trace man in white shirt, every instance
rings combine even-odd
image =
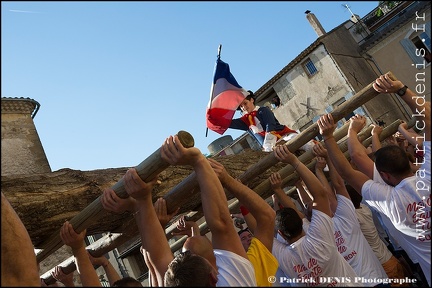
[[[254,269],[243,247],[232,222],[224,189],[208,160],[196,147],[186,148],[182,145],[177,136],[169,136],[160,148],[161,158],[172,165],[188,165],[193,167],[199,184],[204,215],[212,235],[212,243],[211,243],[216,261],[216,267],[206,258],[188,251],[177,254],[175,258],[166,239],[165,232],[158,218],[152,203],[152,190],[157,180],[157,175],[149,182],[142,181],[135,168],[130,168],[123,177],[125,189],[129,196],[135,199],[128,211],[136,211],[134,215],[141,237],[142,247],[147,253],[148,259],[153,265],[155,276],[159,285],[168,286],[197,286],[201,287],[228,286],[256,286],[256,282]]]
[[[375,181],[376,177],[372,178],[374,166],[372,160],[364,155],[364,148],[358,139],[357,134],[364,126],[365,120],[360,116],[352,117],[348,132],[348,147],[351,158],[355,163],[359,170],[353,168],[340,150],[333,136],[336,126],[331,114],[324,115],[317,122],[320,132],[323,137],[330,157],[340,175],[357,191],[361,191],[362,196],[372,208],[388,217],[403,238],[400,244],[410,257],[417,259],[430,286],[431,278],[430,207],[431,203],[430,192],[430,181],[431,177],[430,164],[430,135],[431,131],[430,102],[423,102],[409,89],[399,81],[394,81],[386,74],[377,78],[373,86],[376,91],[382,93],[397,93],[408,105],[418,118],[419,123],[424,129],[424,160],[419,170],[414,174],[411,169],[408,158],[404,150],[397,146],[388,145],[375,152],[375,165],[376,171],[386,184]]]
[[[324,287],[329,285],[339,287],[355,286],[357,287],[363,283],[354,283],[357,276],[353,269],[337,250],[334,238],[334,230],[331,210],[330,209],[328,197],[321,183],[311,171],[291,153],[286,145],[276,146],[274,152],[276,157],[279,161],[291,164],[302,179],[309,190],[313,197],[311,222],[306,234],[303,228],[303,222],[297,211],[292,208],[284,208],[277,211],[276,220],[276,226],[278,233],[288,244],[281,242],[275,238],[272,252],[276,257],[283,272],[289,277],[285,280],[290,281],[291,286],[313,286]]]
[[[320,142],[313,147],[313,151],[317,158],[315,173],[328,194],[329,199],[332,199],[331,208],[334,212],[333,220],[334,222],[335,241],[339,252],[355,271],[362,279],[366,286],[376,286],[386,282],[387,275],[363,234],[355,212],[355,208],[351,200],[344,181],[340,175],[336,170],[331,159],[329,159],[327,151]],[[332,186],[324,175],[323,169],[325,162],[327,165]]]

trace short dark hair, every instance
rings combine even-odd
[[[291,239],[301,234],[303,230],[303,222],[297,212],[292,208],[283,208],[276,211],[275,225],[277,229],[289,239]]]
[[[249,100],[253,98],[255,101],[255,96],[253,92],[250,90],[246,91],[250,94],[245,98]]]
[[[403,176],[410,172],[411,172],[410,162],[405,150],[400,147],[396,145],[389,145],[378,149],[375,153],[375,161],[376,169],[380,172],[385,172],[397,177],[398,176]]]
[[[184,252],[179,253],[170,263],[164,276],[164,286],[169,287],[177,286],[198,287],[210,287],[210,279],[209,275],[211,270],[210,264],[202,257],[198,255],[192,254],[189,250]]]
[[[143,287],[140,282],[132,277],[128,276],[114,282],[112,285],[112,287]]]
[[[255,96],[254,94],[251,90],[247,90],[248,94],[249,93],[245,98],[247,100],[249,100],[254,99],[255,102]],[[239,111],[241,110],[240,105],[239,105],[236,110],[240,110]]]
[[[250,232],[248,233],[253,234],[248,227],[243,229],[242,229],[237,232],[239,236],[244,232]]]

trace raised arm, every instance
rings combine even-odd
[[[314,169],[316,177],[318,178],[323,186],[328,192],[332,192],[333,189],[332,188],[324,172],[324,169],[327,165],[327,159],[319,155],[316,155],[315,160],[316,160]],[[316,143],[314,146],[317,145]]]
[[[423,140],[425,140],[421,137],[418,136],[420,135],[411,129],[408,129],[408,124],[404,121],[403,120],[399,126],[398,125],[398,130],[412,146],[417,147],[423,147]]]
[[[164,160],[173,165],[188,165],[193,167],[199,184],[201,196],[201,201],[205,218],[209,228],[212,233],[212,240],[213,248],[230,251],[239,255],[247,259],[247,255],[241,243],[233,224],[227,204],[227,199],[222,185],[210,164],[210,163],[200,151],[200,150],[194,147],[188,148],[183,147],[177,136],[170,136],[163,145],[161,151],[161,155]]]
[[[302,179],[300,177],[299,180],[295,182],[296,189],[298,193],[299,197],[301,203],[303,208],[305,209],[309,206],[308,205],[312,203],[313,198],[307,190],[304,185],[304,183]]]
[[[296,156],[289,151],[288,146],[284,145],[280,145],[275,147],[274,153],[276,158],[280,161],[292,165],[304,182],[307,187],[313,198],[312,209],[316,209],[326,214],[331,217],[332,213],[331,213],[327,194],[324,190],[323,186],[313,173],[300,161],[298,160]]]
[[[222,164],[213,159],[208,159],[212,167],[218,176],[223,186],[235,196],[247,209],[254,218],[256,222],[253,232],[254,236],[262,242],[270,252],[272,250],[274,231],[275,212],[269,204],[250,188],[234,178],[227,172]]]
[[[241,214],[249,230],[254,234],[257,227],[257,221],[253,215],[246,207],[245,205],[240,204],[240,208]]]
[[[271,199],[272,197],[273,205],[273,209],[277,212],[279,209],[280,211],[280,206],[282,206],[282,204],[280,204],[279,200],[276,194],[272,194]]]
[[[97,274],[92,264],[85,248],[85,244],[84,239],[86,234],[86,230],[84,230],[80,233],[76,233],[72,225],[67,221],[66,221],[61,228],[60,232],[60,236],[64,244],[70,247],[75,258],[75,263],[83,286],[98,286],[98,287],[102,286],[100,282]]]
[[[155,210],[160,223],[163,228],[164,229],[172,218],[177,214],[181,207],[177,207],[172,213],[168,213],[167,209],[166,200],[160,196],[154,204],[154,208]]]
[[[104,256],[97,257],[93,257],[90,252],[88,252],[88,256],[93,266],[102,266],[104,270],[110,284],[112,286],[116,281],[121,279],[120,275],[117,272],[109,260]]]
[[[340,176],[348,182],[352,187],[358,191],[361,191],[361,188],[366,181],[370,179],[363,173],[359,171],[354,169],[345,157],[341,150],[340,150],[334,137],[333,138],[333,133],[336,127],[334,120],[331,114],[328,114],[321,116],[317,123],[319,127],[320,133],[323,136],[328,154],[332,162]]]
[[[412,116],[417,118],[415,126],[418,130],[424,130],[425,140],[430,142],[431,130],[431,121],[430,106],[430,102],[425,100],[425,95],[416,95],[408,86],[404,94],[399,96],[410,108],[412,112]],[[373,88],[380,93],[398,93],[405,85],[401,81],[397,80],[395,81],[391,80],[388,74],[384,74],[377,78],[373,84]]]
[[[124,198],[119,198],[111,188],[108,188],[103,191],[101,198],[101,203],[105,210],[116,213],[123,213],[126,211],[132,212],[138,214],[140,210],[139,205],[141,203],[132,197]],[[179,209],[178,207],[173,213],[169,214],[167,213],[166,202],[161,196],[153,205],[155,214],[157,219],[161,226],[163,231],[168,222],[178,213]],[[160,275],[161,271],[157,273],[151,260],[151,254],[147,251],[143,250],[142,253],[145,261],[147,265],[151,265],[152,273],[152,283],[162,283],[164,282],[158,282],[162,276],[163,281],[163,275],[164,274]],[[113,284],[117,280],[114,273],[112,273],[111,279],[109,273],[114,272],[117,273],[116,270],[112,271],[109,266],[108,267],[104,267],[110,283]],[[145,184],[141,183],[145,189],[149,189],[155,183],[153,180],[150,186]],[[164,260],[168,262],[168,259]],[[108,272],[107,269],[110,269]]]
[[[383,130],[384,129],[380,126],[376,124],[372,124],[373,127],[371,131],[372,143],[372,151],[375,152],[382,147],[382,145],[379,137]]]
[[[359,171],[363,172],[365,174],[371,179],[373,179],[374,163],[368,156],[367,151],[358,138],[358,133],[364,128],[366,123],[366,119],[364,116],[356,114],[350,118],[350,124],[348,130],[348,137],[347,141],[348,145],[348,149],[351,159],[355,164]]]
[[[130,168],[123,177],[125,189],[129,196],[130,196],[136,200],[136,211],[134,214],[141,238],[142,246],[149,254],[149,256],[153,262],[158,283],[163,283],[164,276],[167,269],[168,265],[174,258],[169,245],[163,228],[160,223],[152,202],[152,193],[153,187],[157,181],[157,177],[148,183],[144,182],[139,176],[135,168]]]
[[[148,252],[144,250],[142,246],[140,248],[141,255],[142,254],[147,267],[148,267],[148,274],[149,274],[148,278],[149,282],[149,287],[160,287],[164,285],[159,285],[154,266],[149,256]]]
[[[305,216],[302,212],[297,209],[297,207],[289,196],[285,194],[284,190],[282,188],[282,180],[280,174],[277,172],[270,174],[269,180],[271,184],[272,190],[273,190],[278,201],[281,205],[285,207],[294,209],[296,211],[300,218],[305,218]]]
[[[177,232],[172,232],[172,235],[186,235],[189,237],[196,236],[200,235],[200,231],[199,226],[195,221],[191,221],[187,219],[186,215],[182,215],[178,221],[177,220],[176,226],[178,230]]]
[[[61,266],[56,266],[52,272],[51,270],[51,276],[55,279],[60,282],[66,287],[75,287],[74,280],[73,281],[74,276],[74,272],[70,272],[69,274],[65,274],[63,271]]]
[[[338,189],[340,184],[344,185],[343,180],[340,176],[335,169],[331,160],[328,156],[328,152],[322,144],[323,143],[317,142],[319,143],[315,144],[312,151],[317,157],[317,163],[315,166],[315,173],[328,192],[330,206],[333,212],[335,212],[337,207],[337,200],[334,189]],[[328,166],[330,179],[332,185],[330,185],[323,171],[325,164]],[[321,157],[324,161],[320,159]]]
[[[336,192],[336,194],[342,195],[349,199],[350,199],[350,196],[346,188],[344,179],[341,177],[334,165],[332,161],[328,156],[328,153],[326,149],[321,145],[322,146],[317,146],[317,151],[319,150],[321,155],[326,155],[327,163],[329,170],[329,172],[330,180],[334,189],[333,191],[333,188],[330,196],[329,197],[334,201],[330,201],[330,204],[333,212],[335,212],[338,204],[336,196],[334,192]]]

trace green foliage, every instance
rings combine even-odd
[[[389,11],[393,9],[400,1],[379,1],[379,6],[376,12],[376,16],[379,17],[386,13],[383,12],[385,11]]]

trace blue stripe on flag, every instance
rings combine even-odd
[[[216,65],[216,67],[214,75],[213,84],[216,84],[217,80],[221,78],[225,78],[230,84],[238,88],[242,88],[237,82],[233,75],[231,74],[230,69],[228,64],[219,59],[218,58]]]

